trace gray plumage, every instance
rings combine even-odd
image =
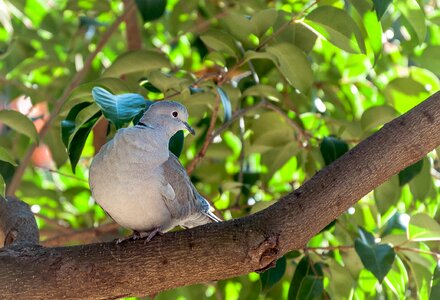
[[[104,145],[94,158],[90,167],[89,181],[93,197],[96,201],[114,220],[122,226],[140,232],[160,232],[165,232],[179,225],[190,228],[215,221],[220,221],[211,211],[209,203],[198,193],[177,157],[168,150],[169,139],[179,130],[186,129],[193,133],[193,129],[187,124],[188,114],[186,108],[179,103],[170,101],[163,101],[152,104],[142,117],[139,124],[133,127],[120,129],[111,141]]]

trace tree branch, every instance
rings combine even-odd
[[[38,244],[39,236],[38,228],[33,214],[27,204],[13,197],[9,197],[6,199],[0,196],[0,247],[22,244]]]
[[[374,188],[401,170],[419,160],[440,144],[440,93],[437,93],[406,114],[392,121],[303,184],[300,188],[289,194],[267,209],[243,218],[219,223],[214,223],[157,237],[147,244],[142,241],[127,242],[120,245],[109,243],[94,244],[70,247],[48,248],[33,246],[23,250],[6,248],[0,251],[0,288],[3,298],[58,298],[67,297],[90,298],[114,298],[138,295],[151,295],[170,288],[232,277],[267,268],[288,251],[295,249],[303,249],[309,239]],[[16,282],[21,282],[18,289]]]

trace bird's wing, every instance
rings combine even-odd
[[[163,172],[163,176],[166,183],[170,185],[174,191],[175,195],[175,199],[164,199],[168,207],[171,208],[170,213],[178,219],[185,221],[194,221],[190,224],[179,224],[187,227],[191,227],[207,223],[212,221],[217,222],[222,221],[211,212],[211,207],[207,201],[198,192],[192,183],[184,168],[176,156],[170,152],[168,160],[162,164]]]

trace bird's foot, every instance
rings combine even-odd
[[[135,240],[143,238],[141,237],[141,233],[137,231],[133,231],[133,234],[130,235],[126,237],[120,238],[119,238],[116,240],[116,244],[121,244],[121,243],[126,241],[129,240]]]
[[[119,238],[116,240],[116,244],[120,244],[128,240],[135,240],[147,238],[146,239],[144,243],[145,244],[150,241],[151,241],[152,238],[158,234],[159,235],[163,235],[163,232],[161,232],[161,227],[158,227],[154,229],[155,230],[145,232],[133,231],[133,234],[129,236],[121,238]]]
[[[142,239],[146,238],[144,244],[151,241],[153,237],[157,235],[157,234],[162,235],[164,234],[161,231],[161,227],[158,227],[153,230],[148,232],[139,232],[139,238]]]

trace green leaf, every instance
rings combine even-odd
[[[374,191],[374,197],[377,207],[379,211],[382,215],[386,213],[389,209],[391,207],[397,204],[398,200],[400,199],[401,193],[401,188],[399,184],[399,180],[398,176],[393,176],[387,181],[378,187]]]
[[[437,264],[434,270],[432,280],[431,289],[430,293],[429,300],[435,300],[440,299],[440,265],[438,264]]]
[[[400,186],[402,186],[411,181],[416,175],[420,173],[423,167],[424,161],[423,159],[409,166],[403,170],[398,173],[400,174],[398,174]]]
[[[381,106],[374,106],[368,109],[362,114],[361,121],[361,126],[364,131],[369,131],[388,122],[389,122],[398,116],[397,111],[393,107],[386,105]]]
[[[417,64],[418,65],[423,68],[425,68],[431,71],[437,75],[438,76],[440,76],[440,46],[438,45],[427,45],[427,47],[421,52],[419,56],[413,58]]]
[[[168,1],[164,0],[135,0],[138,9],[142,16],[144,23],[155,20],[161,17],[165,11],[166,6]]]
[[[13,155],[5,148],[1,146],[0,147],[0,160],[7,162],[14,166],[17,166],[17,164]]]
[[[364,53],[366,52],[363,38],[359,29],[356,23],[346,11],[333,7],[334,6],[323,5],[313,10],[306,18],[305,23],[314,29],[326,39],[336,46],[350,53]]]
[[[66,117],[61,123],[61,132],[62,140],[67,149],[68,148],[72,137],[77,128],[83,124],[79,124],[79,126],[75,123],[75,120],[79,112],[80,112],[87,107],[91,105],[91,104],[87,102],[83,102],[76,105],[71,109]]]
[[[355,241],[355,249],[359,256],[363,264],[367,270],[371,271],[374,275],[379,281],[381,283],[388,272],[391,268],[394,261],[395,255],[394,249],[391,246],[383,244],[376,244],[366,243],[358,237]]]
[[[92,91],[93,98],[95,99],[96,103],[101,109],[103,114],[108,120],[114,124],[117,129],[121,128],[126,124],[130,122],[139,112],[145,109],[147,104],[147,100],[142,96],[138,94],[131,93],[118,95],[114,95],[104,89],[99,87],[95,87]]]
[[[251,34],[255,33],[255,28],[250,19],[243,15],[232,12],[230,12],[227,16],[222,19],[226,27],[230,33],[240,41],[246,45],[250,43],[249,38]]]
[[[428,215],[424,213],[418,213],[410,218],[410,221],[408,226],[407,233],[408,240],[415,241],[440,241],[440,225],[433,219]]]
[[[346,268],[341,265],[333,259],[328,259],[327,262],[330,275],[329,278],[329,291],[331,298],[329,299],[349,299],[350,294],[353,288],[354,282],[355,282],[352,277],[350,273]]]
[[[325,137],[321,143],[320,146],[320,151],[324,160],[326,165],[330,165],[330,164],[349,150],[348,144],[343,141],[331,136],[329,137]]]
[[[426,29],[425,16],[423,10],[420,6],[417,0],[400,0],[395,2],[395,6],[401,13],[409,23],[416,34],[419,44],[423,43],[425,39],[426,33]]]
[[[298,153],[298,145],[296,141],[292,141],[279,147],[274,148],[262,154],[261,160],[263,165],[267,166],[267,173],[263,173],[263,180],[268,180],[279,170],[293,157]]]
[[[136,50],[120,55],[112,64],[103,74],[102,77],[119,77],[126,74],[137,73],[139,72],[147,74],[149,72],[163,68],[171,68],[171,64],[165,56],[155,51],[149,50]]]
[[[375,239],[373,235],[374,234],[372,234],[362,227],[359,227],[358,230],[360,236],[360,240],[364,243],[370,245],[375,245]]]
[[[375,10],[377,15],[377,19],[380,20],[386,11],[392,0],[373,0],[373,4],[374,10]]]
[[[245,97],[249,96],[262,97],[266,98],[269,100],[279,102],[283,99],[283,95],[274,87],[269,85],[259,84],[250,87],[243,92],[243,96]]]
[[[396,78],[389,82],[384,91],[385,96],[390,104],[392,104],[395,109],[402,114],[406,112],[422,102],[430,95],[425,87],[425,83],[420,82],[408,77],[404,77],[400,78]]]
[[[409,183],[410,190],[413,196],[414,200],[424,201],[428,196],[432,186],[434,185],[431,173],[431,164],[428,158],[426,157],[422,160],[423,162],[422,169]]]
[[[5,187],[6,187],[4,179],[2,175],[0,173],[0,195],[3,197],[5,197]]]
[[[271,46],[268,46],[265,51],[273,55],[276,59],[273,60],[274,64],[290,84],[305,94],[309,90],[313,83],[313,73],[310,64],[302,50],[291,44],[286,43],[282,43]]]
[[[416,284],[417,290],[417,295],[416,299],[428,299],[429,295],[430,282],[432,278],[431,271],[430,269],[425,266],[414,261],[409,260],[411,261],[407,261],[410,270],[412,274]]]
[[[29,118],[17,111],[11,110],[0,110],[0,123],[3,123],[14,130],[29,137],[33,142],[38,142],[39,138],[35,127],[33,123]]]
[[[101,116],[101,112],[99,111],[93,116],[83,124],[81,126],[75,133],[72,138],[68,148],[68,154],[70,162],[71,162],[72,172],[75,173],[75,169],[80,157],[89,134],[92,129]]]
[[[262,36],[274,23],[276,19],[278,14],[276,10],[272,8],[268,8],[270,9],[260,10],[258,11],[252,16],[251,21],[254,25],[255,29],[255,34],[258,36]]]
[[[177,157],[179,157],[183,149],[184,138],[184,134],[182,130],[180,130],[170,138],[169,145],[169,150]]]
[[[298,291],[297,300],[304,300],[321,299],[323,291],[323,281],[322,277],[319,277],[311,275],[308,275],[304,277],[304,278],[301,282],[301,284]]]
[[[230,120],[232,116],[232,109],[231,102],[228,96],[225,91],[221,88],[220,87],[216,87],[217,91],[223,106],[224,116],[224,122],[226,122]]]
[[[214,50],[219,52],[223,52],[235,58],[240,57],[240,50],[236,44],[235,40],[228,34],[222,31],[214,29],[207,30],[207,32],[200,36],[201,40],[205,43],[206,46]]]
[[[264,293],[271,289],[272,287],[280,281],[284,274],[286,269],[286,256],[285,258],[284,256],[277,260],[276,265],[275,267],[268,270],[261,274],[260,275],[261,287],[261,291]]]
[[[310,277],[319,278],[323,276],[322,268],[320,264],[318,263],[313,264],[313,263],[308,256],[304,256],[300,261],[297,266],[294,274],[291,281],[289,290],[288,295],[288,300],[302,300],[299,296],[308,295],[307,291],[315,291],[316,288],[314,287],[316,283],[312,284],[311,283]],[[304,284],[301,282],[307,277]],[[319,287],[319,284],[316,286]]]

